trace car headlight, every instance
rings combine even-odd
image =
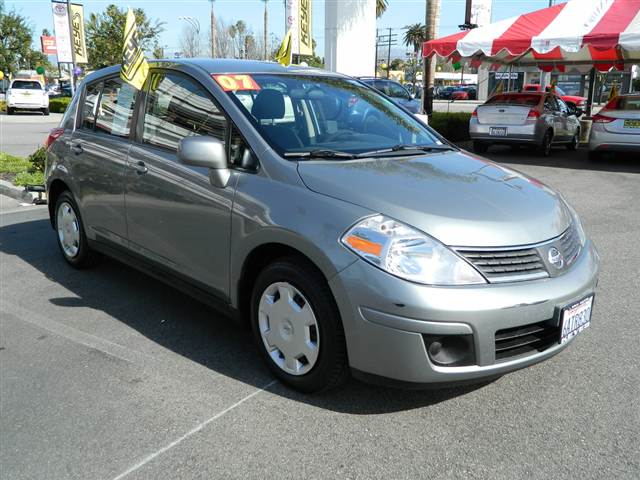
[[[483,284],[487,281],[468,263],[439,242],[425,234],[411,227],[382,215],[378,215],[364,219],[348,230],[340,240],[344,245],[367,261],[391,274],[410,281],[431,285],[460,285]]]

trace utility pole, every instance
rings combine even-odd
[[[377,76],[378,48],[381,47],[387,47],[387,78],[389,78],[390,74],[389,70],[390,68],[391,46],[397,45],[397,34],[392,33],[393,28],[388,28],[389,33],[385,35],[378,35],[378,30],[376,30],[376,78]]]
[[[268,5],[267,7],[268,0],[264,0],[264,34],[263,38],[264,46],[264,52],[263,56],[265,61],[268,60],[268,45],[267,47],[268,39]]]
[[[392,41],[391,43],[392,33],[392,28],[387,29],[389,30],[388,38],[389,36],[388,48],[387,67],[387,79],[389,79],[390,73],[390,63],[391,51],[391,47]]]
[[[429,115],[433,112],[433,94],[435,70],[436,63],[434,57],[423,58],[423,93],[422,97],[423,101],[422,110],[424,114]],[[435,39],[438,24],[438,20],[440,9],[440,0],[426,0],[425,19],[426,33],[425,37],[426,41]]]
[[[216,58],[216,44],[217,40],[216,35],[216,20],[214,10],[214,0],[211,0],[210,23],[211,48],[211,54],[212,58]]]

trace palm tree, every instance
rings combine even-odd
[[[412,46],[415,54],[419,52],[426,37],[426,29],[425,25],[418,23],[414,24],[405,26],[405,32],[404,36],[403,41],[406,46]]]
[[[388,6],[388,0],[376,0],[376,17],[379,18],[386,10]]]

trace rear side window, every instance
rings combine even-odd
[[[537,106],[540,101],[540,95],[520,93],[521,94],[499,94],[494,96],[487,100],[486,104],[511,104],[516,105]]]
[[[634,110],[640,110],[640,96],[637,96],[621,96],[614,99],[607,104],[605,108],[610,109],[629,111]]]
[[[224,142],[226,134],[227,121],[210,96],[198,83],[183,75],[164,72],[155,72],[151,76],[145,109],[143,136],[143,142],[176,151],[181,139],[187,136],[209,135]]]
[[[82,121],[81,128],[93,130],[95,126],[96,109],[100,93],[101,83],[96,83],[87,85],[82,109]]]
[[[125,138],[129,136],[132,116],[135,103],[136,93],[135,89],[118,78],[105,80],[102,90],[96,116],[96,130],[108,134]]]

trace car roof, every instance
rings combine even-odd
[[[286,67],[278,63],[274,62],[251,60],[229,59],[195,58],[187,59],[160,59],[148,60],[150,68],[189,66],[196,67],[209,74],[239,73],[244,74],[298,74],[321,75],[348,78],[347,76],[337,73],[316,68],[297,65],[293,65]],[[122,66],[114,65],[91,73],[86,79],[88,81],[118,72]]]

